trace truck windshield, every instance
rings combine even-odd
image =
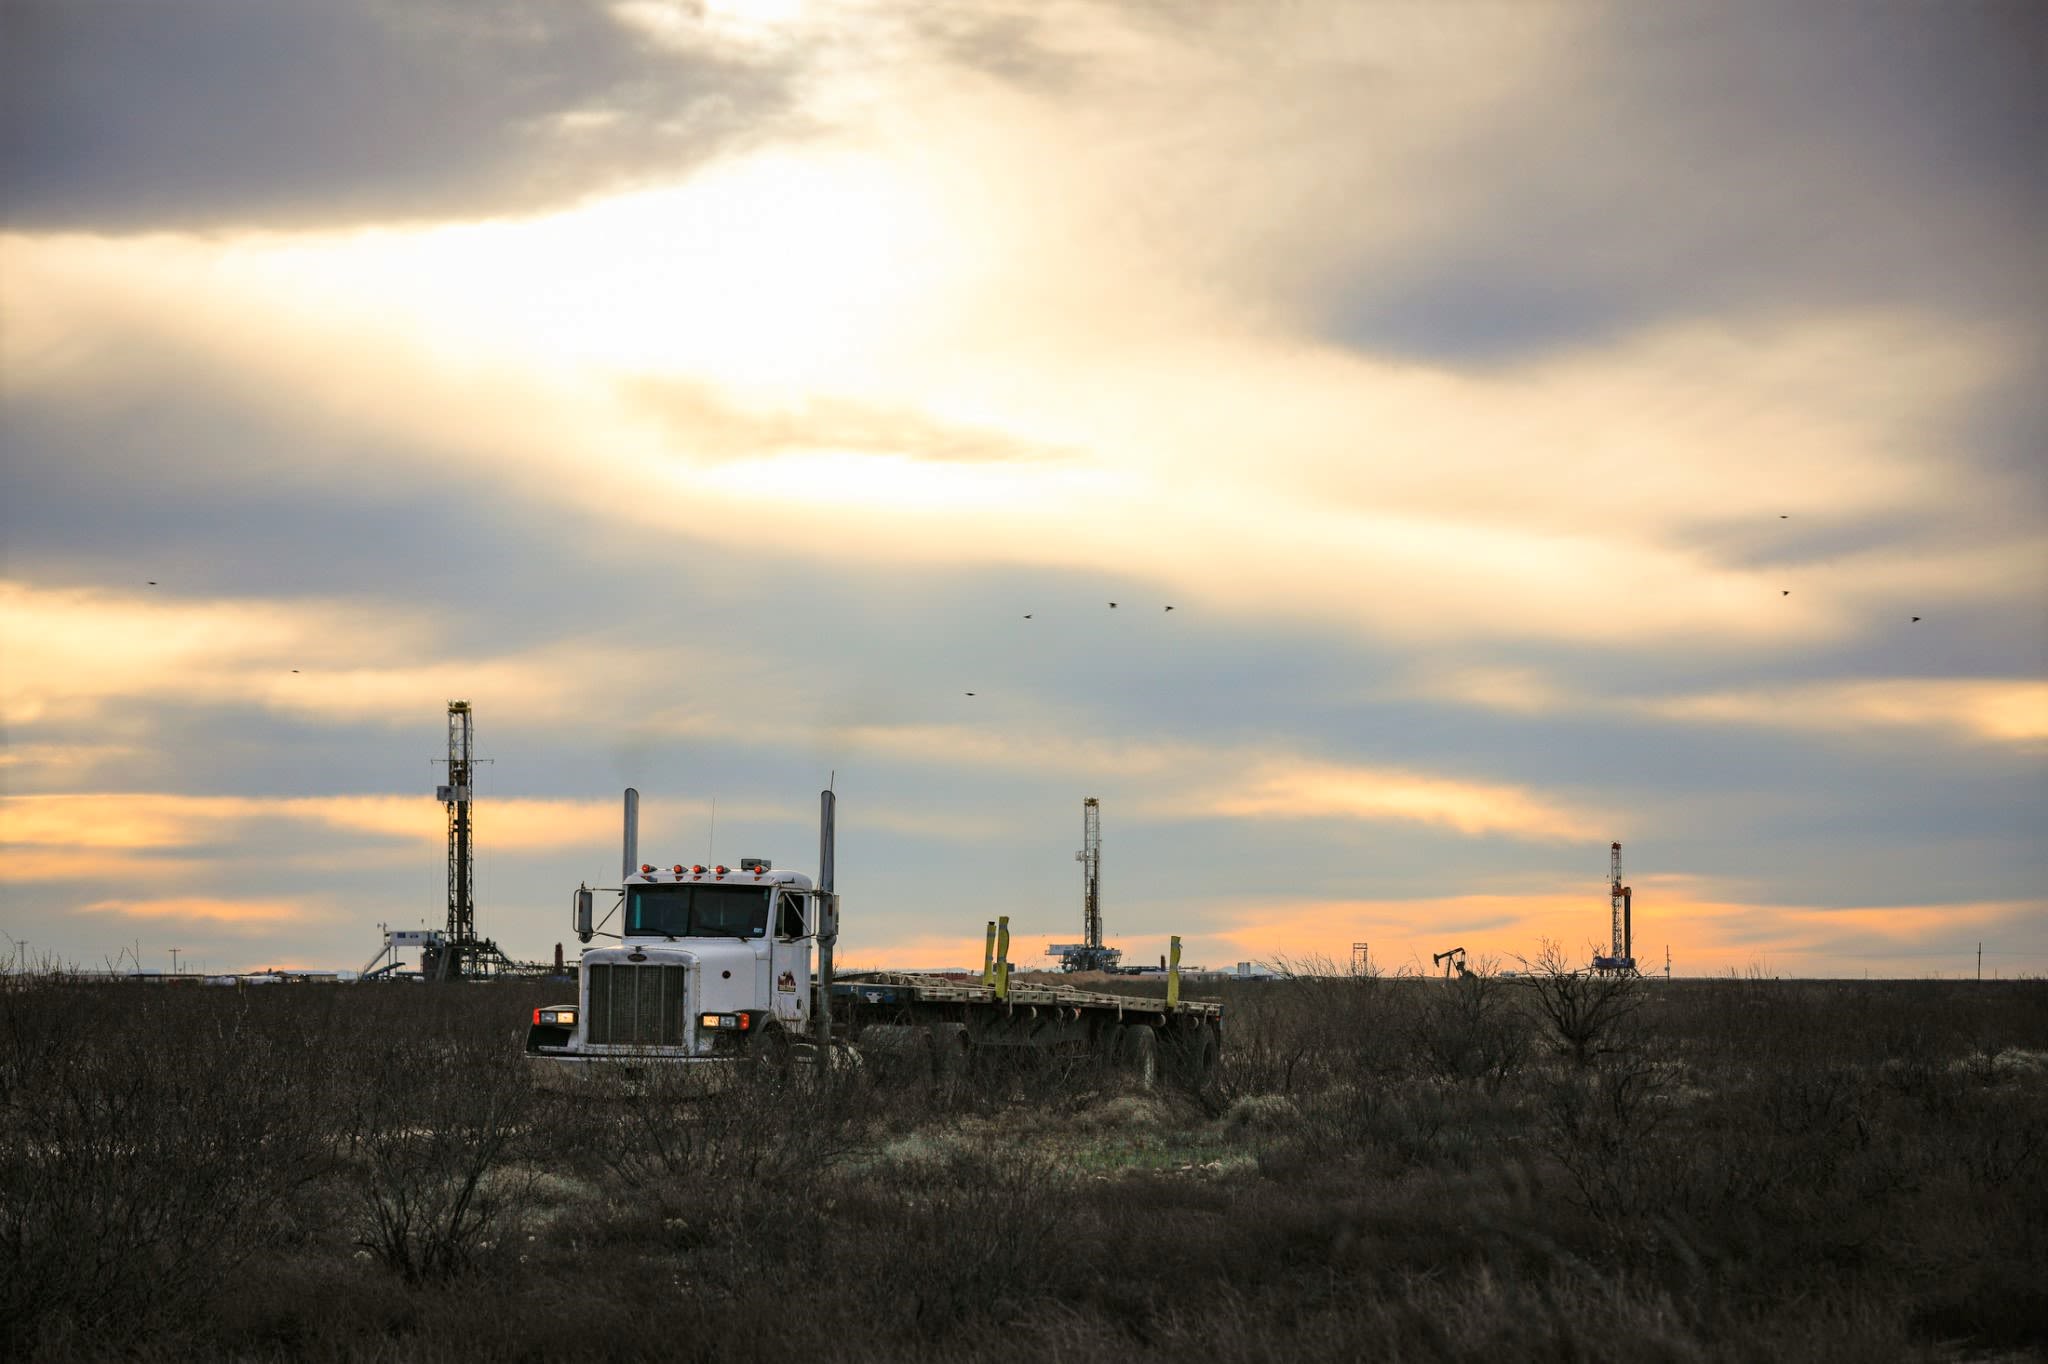
[[[632,885],[628,890],[624,932],[626,936],[713,937],[753,938],[766,936],[769,911],[768,888],[698,884],[649,885]]]

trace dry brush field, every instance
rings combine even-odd
[[[1931,1359],[2035,1357],[2048,1325],[2048,983],[1717,981],[1605,985],[1476,977],[1462,982],[1324,978],[1222,986],[1227,1052],[1211,1089],[1144,1094],[1088,1064],[991,1068],[945,1087],[870,1067],[815,1074],[690,1073],[560,1084],[520,1054],[526,1014],[560,987],[315,986],[238,991],[0,982],[0,1351],[10,1358],[709,1359]]]

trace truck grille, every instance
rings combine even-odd
[[[668,965],[591,964],[588,969],[587,1039],[595,1044],[680,1046],[685,1042],[684,966]]]

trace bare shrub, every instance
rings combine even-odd
[[[0,1335],[10,1353],[74,1334],[117,1340],[180,1316],[254,1254],[280,1240],[291,1198],[325,1168],[315,1133],[292,1098],[311,1059],[266,1033],[245,1002],[58,983],[0,991]]]
[[[786,1073],[754,1068],[655,1066],[639,1072],[596,1077],[592,1096],[610,1116],[595,1135],[595,1155],[613,1175],[630,1187],[657,1193],[695,1192],[710,1184],[741,1184],[756,1187],[802,1184],[854,1150],[866,1123],[861,1096],[871,1088],[861,1072],[796,1068]]]
[[[413,1036],[381,1048],[382,1071],[361,1092],[355,1187],[361,1222],[358,1244],[407,1282],[443,1280],[468,1271],[522,1203],[520,1181],[491,1180],[528,1109],[530,1096],[523,1059],[498,1049],[457,1040]]]
[[[1638,1222],[1640,1211],[1652,1207],[1661,1196],[1657,1184],[1664,1165],[1655,1139],[1669,1111],[1659,1100],[1663,1074],[1656,1064],[1638,1055],[1619,1055],[1556,1082],[1543,1100],[1545,1146],[1570,1175],[1579,1204],[1611,1229]]]
[[[1410,1034],[1422,1070],[1441,1079],[1453,1081],[1482,1081],[1494,1092],[1524,1067],[1529,1051],[1528,1019],[1519,1004],[1519,989],[1493,972],[1491,962],[1482,962],[1478,969],[1442,983],[1425,1002],[1411,1025]]]
[[[1521,959],[1529,974],[1523,977],[1540,1018],[1546,1023],[1554,1041],[1582,1067],[1599,1057],[1626,1049],[1631,1040],[1630,1029],[1647,1000],[1641,977],[1620,974],[1602,975],[1582,971],[1571,965],[1559,944],[1546,938],[1535,960]]]
[[[1552,1358],[1631,1359],[1990,1357],[2036,1349],[2048,1305],[2048,1085],[2035,1058],[2048,1046],[2048,994],[2037,983],[1684,981],[1644,988],[1650,1001],[1575,1065],[1531,987],[1497,981],[1532,1043],[1555,1042],[1559,1063],[1486,1079],[1457,1034],[1486,1012],[1454,983],[1305,972],[1296,980],[1224,983],[1230,1103],[1207,1109],[1172,1091],[1135,1095],[1079,1058],[1006,1063],[957,1086],[856,1068],[779,1076],[705,1067],[573,1080],[518,1055],[529,987],[279,989],[236,993],[30,983],[21,1011],[0,1000],[0,1351],[33,1359],[718,1357],[731,1351],[819,1358],[996,1359]]]

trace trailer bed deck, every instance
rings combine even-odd
[[[1224,1008],[1220,1003],[1185,999],[1171,1005],[1162,997],[1131,996],[1079,989],[1073,986],[1016,980],[1009,982],[1007,999],[998,995],[995,987],[976,980],[957,980],[912,972],[866,971],[836,976],[832,983],[832,994],[870,1005],[909,1004],[953,1004],[993,1006],[1073,1008],[1080,1011],[1137,1014],[1220,1020]]]

